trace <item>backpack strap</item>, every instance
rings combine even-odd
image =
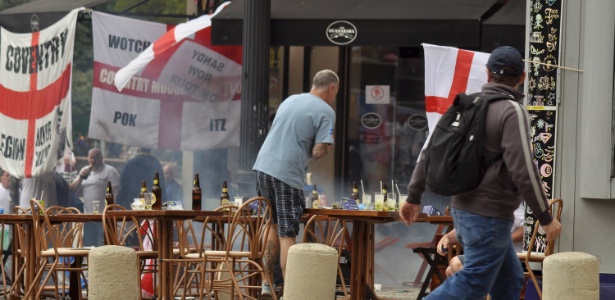
[[[483,95],[480,93],[476,93],[471,95],[472,96],[479,97],[483,99],[484,102],[485,100],[486,105],[494,101],[504,100],[508,100],[517,101],[517,99],[511,95],[510,94],[496,93],[498,94]],[[503,156],[504,155],[500,154],[490,159],[485,162],[485,168],[489,168],[492,164],[502,159]]]
[[[467,109],[475,105],[479,98],[486,103],[489,103],[493,101],[502,100],[509,100],[518,101],[512,95],[500,93],[487,95],[484,95],[480,92],[470,94],[462,93],[457,94],[454,100],[453,105],[457,105],[461,104],[466,109]]]

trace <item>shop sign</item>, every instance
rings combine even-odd
[[[390,85],[366,85],[366,91],[365,89],[366,97],[366,104],[390,104]]]
[[[426,128],[428,124],[427,118],[425,116],[418,114],[416,114],[409,117],[406,122],[409,127],[415,130],[422,130]]]
[[[347,21],[335,21],[328,26],[326,32],[327,37],[333,44],[340,45],[346,45],[352,43],[356,39],[357,35],[357,30],[355,26],[351,23]]]
[[[364,114],[361,118],[361,124],[365,127],[369,129],[375,129],[379,127],[382,123],[382,118],[376,113],[371,112]]]

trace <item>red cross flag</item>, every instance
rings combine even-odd
[[[469,51],[451,47],[446,47],[427,44],[423,44],[425,56],[425,88],[426,110],[428,120],[429,132],[432,133],[438,121],[452,103],[456,95],[462,92],[469,93],[480,92],[482,85],[487,82],[487,77],[486,64],[490,54],[488,53]]]
[[[0,97],[0,168],[8,171],[11,175],[19,178],[37,176],[52,170],[63,156],[64,150],[72,135],[71,128],[71,72],[76,21],[80,9],[75,9],[58,22],[41,31],[28,34],[16,34],[0,28]]]
[[[89,136],[107,141],[152,148],[195,150],[222,148],[239,145],[241,60],[241,47],[228,46],[220,47],[211,45],[211,15],[206,15],[171,28],[164,24],[143,21],[94,12],[93,17],[94,49],[94,81],[93,100]]]

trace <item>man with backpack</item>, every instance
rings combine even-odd
[[[464,94],[459,95],[447,113],[451,112],[455,116],[447,119],[445,114],[435,129],[428,146],[423,152],[408,186],[408,197],[401,209],[401,217],[409,225],[414,222],[420,211],[421,196],[427,185],[436,193],[452,193],[451,211],[458,238],[463,247],[465,256],[464,268],[444,282],[441,286],[430,293],[425,299],[481,299],[490,293],[492,299],[519,299],[523,283],[523,273],[511,239],[510,231],[513,221],[513,213],[523,199],[544,228],[549,242],[560,235],[561,225],[548,211],[547,198],[543,190],[537,167],[534,163],[529,131],[528,115],[521,102],[524,96],[518,90],[525,78],[524,64],[520,52],[512,47],[505,46],[494,49],[487,63],[488,81],[483,87],[480,94],[468,96]],[[456,138],[453,134],[460,134],[464,137],[457,140],[464,146],[457,149],[449,143]],[[470,153],[465,148],[473,146],[472,141],[481,141]],[[481,119],[481,107],[484,112]]]

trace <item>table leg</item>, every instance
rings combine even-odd
[[[160,242],[158,246],[160,259],[158,263],[159,265],[159,274],[158,274],[160,289],[160,295],[161,299],[173,299],[173,279],[172,268],[166,260],[172,258],[173,254],[173,247],[172,249],[173,239],[172,231],[173,229],[173,221],[167,220],[161,220],[158,222],[160,225]]]
[[[351,268],[350,283],[351,281],[351,295],[352,299],[359,299],[357,300],[365,299],[365,291],[364,287],[366,282],[365,279],[365,259],[366,255],[365,250],[365,237],[366,225],[363,221],[353,221],[352,238]]]
[[[33,282],[35,277],[37,261],[36,252],[36,246],[35,235],[33,231],[34,229],[32,224],[29,224],[27,229],[28,241],[27,259],[25,262],[26,266],[26,273],[24,277],[25,279],[24,286],[27,288],[33,288],[35,294],[37,290],[38,284],[39,283]]]

